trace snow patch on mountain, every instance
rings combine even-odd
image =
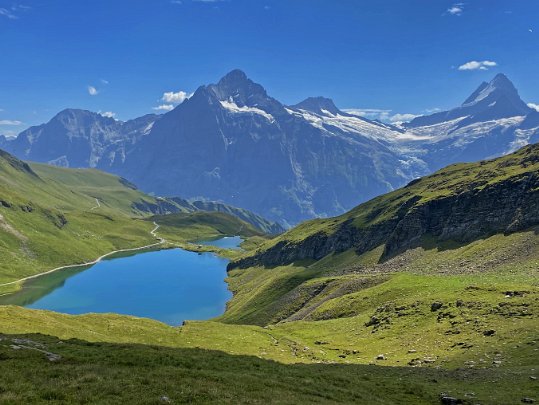
[[[232,113],[240,113],[257,114],[262,116],[271,122],[275,121],[274,117],[270,114],[258,108],[245,106],[241,107],[231,100],[227,101],[219,101],[223,108]]]

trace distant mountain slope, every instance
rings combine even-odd
[[[382,142],[362,134],[371,130],[391,132],[388,128],[342,113],[343,118],[360,122],[363,127],[352,132],[335,125],[322,126],[315,114],[292,107],[286,107],[268,95],[262,86],[249,80],[243,72],[235,70],[222,78],[218,84],[200,87],[193,96],[156,122],[149,136],[142,139],[119,171],[121,175],[140,185],[142,189],[163,195],[202,196],[249,209],[262,214],[271,219],[295,222],[315,216],[324,216],[336,214],[360,201],[390,190],[394,185],[403,183],[414,176],[405,172],[399,157]]]
[[[429,176],[414,181],[405,187],[367,202],[336,218],[308,221],[271,241],[257,253],[230,265],[244,267],[260,265],[283,265],[307,259],[319,260],[332,253],[338,253],[352,249],[359,255],[383,245],[383,261],[414,247],[451,241],[458,243],[466,243],[500,233],[505,234],[524,230],[539,225],[539,144],[526,146],[517,152],[498,159],[476,163],[452,165]]]
[[[130,121],[124,122],[89,111],[74,109],[67,109],[60,112],[47,123],[39,126],[32,127],[22,132],[16,139],[4,144],[8,151],[22,159],[53,164],[60,166],[78,168],[87,167],[94,168],[98,167],[111,169],[115,166],[121,165],[133,144],[149,133],[154,122],[161,117],[157,115],[147,115]]]

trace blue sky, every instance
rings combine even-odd
[[[112,113],[119,119],[128,119],[152,112],[159,106],[173,105],[202,84],[215,82],[233,68],[241,68],[254,80],[263,84],[271,95],[288,104],[296,103],[309,96],[330,96],[340,108],[384,110],[384,118],[390,119],[398,114],[417,114],[457,106],[484,80],[490,80],[497,72],[504,72],[515,83],[525,101],[539,103],[539,0],[504,1],[492,0],[447,1],[443,0],[376,1],[348,0],[99,0],[85,1],[63,0],[0,0],[0,133],[14,134],[29,126],[45,122],[63,108],[72,107]]]

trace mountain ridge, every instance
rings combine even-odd
[[[214,84],[200,86],[191,97],[166,114],[144,116],[124,123],[83,111],[80,118],[59,120],[56,115],[49,123],[23,131],[16,140],[0,140],[6,149],[20,158],[71,167],[94,167],[120,175],[139,185],[144,191],[171,197],[180,195],[188,199],[209,199],[244,208],[287,226],[311,218],[337,215],[368,199],[399,187],[414,179],[452,163],[480,160],[510,153],[525,144],[539,141],[539,119],[536,112],[522,101],[515,87],[505,75],[500,74],[476,88],[458,108],[417,118],[400,126],[377,122],[342,111],[327,97],[310,97],[295,105],[288,106],[269,96],[264,87],[253,81],[241,70],[233,70]],[[80,110],[65,110],[59,114],[67,116]],[[88,126],[83,125],[88,114],[92,117]]]

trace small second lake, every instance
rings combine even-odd
[[[208,245],[213,246],[224,249],[240,249],[240,245],[243,241],[240,236],[232,236],[228,237],[223,237],[218,239],[206,241],[200,241],[196,243],[203,245]]]
[[[81,267],[58,271],[26,282],[22,290],[14,294],[0,297],[0,305],[7,304],[18,305],[36,309],[43,309],[70,314],[99,313],[115,313],[155,319],[175,326],[180,324],[185,320],[203,320],[218,316],[224,312],[227,302],[232,296],[225,283],[227,260],[210,253],[199,254],[181,249],[169,249],[112,257],[85,268]]]

